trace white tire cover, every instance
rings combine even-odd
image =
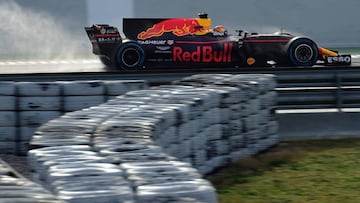
[[[197,174],[198,171],[196,169],[189,167],[184,167],[166,166],[156,166],[152,167],[146,167],[138,168],[126,169],[126,173],[130,175],[132,174],[136,174],[142,176],[167,176],[176,176],[180,175],[181,176],[185,174]]]
[[[238,134],[231,136],[229,139],[229,143],[231,151],[235,151],[240,149],[244,147],[245,147],[245,136],[242,134]]]
[[[151,89],[147,90],[144,90],[130,91],[124,94],[125,97],[130,97],[135,99],[133,100],[135,100],[140,97],[140,98],[144,97],[146,98],[150,97],[151,98],[160,97],[160,98],[164,96],[169,94],[171,92],[168,90],[164,90]]]
[[[258,82],[256,78],[237,77],[229,75],[225,77],[215,75],[210,79],[204,75],[199,82],[214,83],[221,86],[229,84],[234,87],[211,90],[211,86],[198,88],[182,86],[168,86],[130,92],[107,103],[85,109],[79,113],[70,114],[54,120],[40,127],[33,139],[34,143],[61,145],[75,143],[84,138],[88,139],[88,144],[92,144],[101,156],[106,156],[112,163],[116,163],[119,170],[125,170],[120,174],[114,174],[103,167],[90,165],[85,158],[78,161],[73,157],[78,157],[82,154],[73,152],[61,153],[56,150],[38,151],[32,155],[36,170],[42,171],[54,190],[64,197],[76,201],[92,201],[87,197],[94,195],[88,191],[97,191],[100,184],[104,190],[99,195],[99,200],[104,201],[105,195],[113,197],[106,185],[112,185],[108,178],[97,185],[85,179],[121,176],[130,181],[137,194],[136,202],[178,202],[190,200],[194,202],[216,202],[215,189],[206,181],[201,179],[200,173],[209,173],[214,169],[227,163],[229,159],[234,160],[265,149],[277,141],[276,135],[267,134],[271,127],[266,125],[268,115],[264,106],[266,81],[262,80]],[[176,158],[163,152],[168,152],[187,161],[197,168],[169,163]],[[246,122],[234,123],[229,127],[230,120],[242,119]],[[73,163],[60,160],[66,157],[72,157]],[[249,128],[245,133],[243,126]],[[262,118],[258,115],[261,108]],[[213,80],[217,78],[224,81]],[[90,115],[95,115],[92,120]],[[68,150],[63,147],[62,151]],[[236,98],[242,96],[247,98]],[[242,93],[237,92],[238,88]],[[248,114],[246,118],[242,117]]]
[[[194,179],[198,179],[202,178],[200,174],[198,173],[194,174],[188,173],[188,174],[168,175],[147,174],[132,174],[128,176],[127,175],[127,180],[131,183],[134,188],[145,185],[150,185],[166,183],[172,182],[185,181],[191,181]]]
[[[60,157],[59,158],[55,157],[52,159],[44,162],[43,165],[47,167],[58,165],[64,165],[74,163],[74,164],[89,163],[109,163],[109,161],[107,158],[99,156],[94,155],[90,155],[84,156],[85,155],[81,155],[79,156]]]
[[[194,156],[194,163],[193,163],[195,167],[198,167],[204,165],[204,164],[208,158],[207,153],[205,150],[199,150],[195,152],[193,156]]]
[[[64,111],[74,111],[79,110],[104,103],[105,99],[103,95],[99,95],[101,96],[66,96],[63,98],[64,104]]]
[[[126,92],[138,90],[147,89],[148,87],[148,85],[146,81],[140,80],[115,80],[113,81],[104,81],[104,84],[106,88],[107,94],[108,95],[115,96],[125,94]]]
[[[80,156],[84,157],[89,156],[95,156],[98,154],[94,152],[93,152],[89,146],[85,145],[68,145],[66,146],[62,146],[46,147],[37,149],[29,150],[27,158],[29,167],[32,169],[38,168],[43,162],[55,159],[57,159],[69,157],[75,157]]]
[[[89,136],[87,135],[70,135],[70,134],[65,136],[61,135],[53,137],[50,136],[50,139],[48,136],[34,135],[31,140],[30,143],[31,146],[40,147],[47,147],[58,146],[77,145],[90,145],[91,140]]]
[[[53,198],[55,197],[45,192],[45,190],[40,187],[41,186],[35,187],[35,185],[31,185],[34,187],[18,186],[15,185],[13,186],[2,187],[0,191],[0,203],[2,198],[9,198],[26,197],[30,198],[37,194],[37,195],[41,195],[44,199],[49,198]],[[19,182],[21,181],[20,179]]]
[[[10,203],[8,202],[17,203],[65,203],[64,201],[56,199],[54,196],[53,199],[43,198],[40,199],[35,197],[17,197],[15,198],[1,198],[0,201],[2,203]],[[33,195],[35,195],[34,193]]]
[[[86,203],[84,202],[90,203],[94,202],[95,203],[116,202],[118,202],[135,203],[133,194],[129,192],[122,190],[122,188],[118,188],[120,189],[116,191],[109,191],[103,190],[91,191],[60,191],[58,194],[58,198],[59,198],[68,202],[75,203]]]
[[[188,123],[183,123],[177,127],[177,135],[176,133],[175,138],[176,138],[177,136],[180,141],[183,140],[188,139],[194,136],[193,131],[191,128],[191,125],[187,122]],[[169,141],[169,138],[168,139]]]
[[[49,172],[53,173],[52,172],[66,175],[67,174],[71,175],[74,174],[81,174],[81,172],[84,172],[84,176],[90,175],[92,174],[96,175],[100,172],[105,172],[101,175],[109,176],[113,176],[111,175],[118,176],[122,176],[123,174],[123,170],[122,172],[121,168],[116,165],[108,163],[83,163],[77,164],[79,163],[74,163],[72,164],[56,165],[52,166],[49,168]]]
[[[20,141],[29,142],[36,131],[37,129],[37,127],[30,127],[22,126],[17,128],[21,129],[20,130],[20,134],[18,138],[19,140]]]
[[[104,182],[106,183],[102,184],[98,181],[90,182],[83,180],[83,182],[77,182],[73,183],[72,181],[69,181],[69,184],[66,184],[62,186],[58,186],[54,189],[59,193],[70,192],[84,192],[91,191],[95,192],[102,191],[110,193],[113,193],[117,191],[121,191],[125,194],[127,195],[132,194],[131,187],[127,184],[117,184],[114,181],[117,181],[116,177],[111,177],[113,178],[113,183],[109,182]],[[119,195],[122,193],[118,193]]]
[[[192,155],[192,144],[190,140],[184,140],[180,143],[179,144],[179,148],[181,149],[178,155],[179,159],[189,157]]]
[[[17,125],[16,120],[18,119],[16,119],[17,117],[16,112],[12,111],[0,111],[0,127],[4,127],[15,126]]]
[[[41,150],[35,149],[36,150],[30,150],[29,153],[29,157],[27,158],[33,158],[34,160],[41,161],[51,160],[54,158],[59,158],[71,156],[96,156],[97,154],[96,152],[88,150],[79,150],[68,148],[67,146],[63,148],[62,148],[58,146],[56,148],[52,147],[49,147],[41,148]],[[47,150],[42,150],[43,149],[49,149]],[[50,148],[55,148],[53,149]]]
[[[150,146],[134,145],[125,145],[121,146],[115,146],[100,150],[100,154],[107,155],[117,155],[120,157],[123,155],[127,156],[125,155],[128,153],[160,153],[162,152],[162,148],[158,146],[152,145],[154,146],[148,145]]]
[[[197,153],[195,152],[202,151],[205,149],[207,141],[207,135],[202,131],[195,136],[191,138],[192,149],[194,150],[193,153],[193,155]]]
[[[16,153],[16,143],[13,141],[0,141],[0,148],[2,153],[8,153],[12,154]]]
[[[161,199],[165,200],[165,198],[169,198],[170,200],[175,197],[175,198],[179,197],[184,198],[192,198],[198,200],[196,201],[211,203],[216,203],[217,199],[215,190],[208,181],[201,179],[190,181],[185,181],[173,182],[158,184],[139,186],[137,189],[137,194],[138,202],[144,203],[147,202],[157,202],[157,199]]]
[[[63,95],[68,96],[78,96],[85,95],[83,96],[96,95],[104,95],[105,91],[105,88],[103,82],[99,81],[67,81],[65,82],[61,82],[61,83],[63,87]]]
[[[0,202],[9,203],[7,202],[22,203],[32,203],[36,202],[51,203],[64,203],[58,199],[53,195],[49,192],[43,188],[41,186],[29,181],[13,172],[13,169],[6,164],[4,164],[0,159]],[[5,171],[7,173],[1,173]]]
[[[69,145],[65,146],[59,146],[47,147],[36,149],[30,150],[27,157],[30,162],[35,161],[39,161],[40,158],[45,157],[50,157],[51,160],[55,155],[58,158],[76,155],[83,156],[87,155],[85,156],[97,155],[97,153],[92,151],[90,147],[86,145]]]
[[[19,113],[19,121],[21,126],[33,126],[37,127],[49,121],[58,117],[63,114],[59,111],[23,111]],[[1,115],[1,111],[0,113]]]
[[[226,105],[237,103],[238,103],[245,98],[244,97],[243,93],[239,89],[235,87],[219,86],[211,86],[213,87],[209,87],[209,89],[215,91],[219,94],[221,95],[220,105],[221,105],[228,104]]]
[[[157,142],[159,141],[164,143],[166,145],[161,145],[163,146],[167,146],[171,144],[172,143],[177,143],[181,138],[178,136],[180,135],[177,130],[177,128],[172,126],[172,127],[167,128],[164,132],[155,138],[154,138]]]
[[[231,119],[239,119],[244,116],[247,115],[243,110],[244,103],[235,103],[237,104],[233,104],[230,106],[231,112]]]
[[[13,141],[17,141],[17,128],[15,127],[0,127],[0,142],[6,142]]]
[[[231,135],[237,135],[241,134],[243,127],[243,122],[239,119],[233,119],[235,120],[230,120],[229,122],[229,126],[231,133]]]
[[[249,100],[250,108],[250,112],[253,114],[257,114],[261,107],[260,103],[261,105],[261,103],[259,98],[257,96],[255,99]]]
[[[178,161],[167,161],[163,160],[165,161],[158,161],[146,162],[142,162],[124,163],[120,165],[120,166],[125,169],[134,169],[148,167],[166,166],[183,167],[191,167],[191,164],[189,163]]]
[[[51,184],[51,188],[50,189],[55,192],[67,189],[67,188],[93,184],[101,187],[102,186],[110,185],[115,186],[125,186],[129,185],[129,182],[122,177],[120,176],[115,177],[113,176],[83,176],[81,177],[77,177],[73,179],[69,179],[53,181]]]
[[[226,140],[212,140],[208,142],[208,147],[207,152],[208,150],[208,156],[210,157],[214,157],[224,155],[229,153],[230,149],[229,142]]]
[[[50,97],[39,96],[36,96],[32,97],[20,97],[19,100],[19,109],[17,110],[24,111],[59,111],[61,110],[60,97],[56,96],[54,97],[50,96]]]
[[[0,111],[12,111],[17,110],[16,107],[16,102],[17,98],[14,96],[1,96],[0,94]]]
[[[71,164],[78,164],[99,163],[106,163],[110,162],[106,158],[98,156],[92,155],[71,155],[73,156],[69,156],[63,157],[64,156],[59,157],[55,156],[53,158],[44,160],[38,164],[37,163],[36,169],[39,174],[41,179],[45,179],[47,177],[47,173],[50,167],[53,166],[59,166]]]
[[[52,82],[17,82],[16,85],[19,97],[20,96],[59,96],[61,92],[61,87],[58,83]]]
[[[267,125],[268,128],[268,132],[270,135],[277,134],[277,133],[279,130],[279,125],[277,121],[270,121]]]
[[[251,153],[247,148],[241,148],[243,149],[239,149],[235,151],[235,150],[230,153],[229,156],[231,160],[232,161],[234,161],[232,162],[240,160],[242,159],[252,154]]]
[[[16,91],[15,82],[5,81],[0,81],[0,97],[7,95],[8,96],[16,95]]]
[[[141,161],[145,162],[150,161],[157,161],[162,160],[169,161],[176,160],[176,158],[166,153],[141,153],[135,152],[137,153],[127,153],[117,154],[107,155],[106,157],[110,159],[114,162],[116,163],[131,162],[137,162]]]
[[[107,149],[113,147],[115,147],[121,145],[136,145],[146,147],[150,145],[155,145],[155,143],[152,139],[138,138],[130,138],[114,137],[110,137],[106,135],[108,134],[96,133],[94,138],[93,141],[96,149]]]
[[[45,155],[50,153],[48,152],[55,153],[65,153],[68,151],[82,152],[86,152],[91,150],[91,147],[86,145],[70,145],[66,146],[57,146],[44,148],[36,149],[30,151],[30,154],[40,154]]]

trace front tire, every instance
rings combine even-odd
[[[316,44],[312,40],[305,38],[298,38],[291,42],[288,48],[288,54],[291,65],[298,66],[311,66],[315,65],[318,58],[319,53],[318,52],[318,48]]]
[[[117,66],[126,71],[135,71],[140,69],[143,67],[144,63],[145,56],[143,48],[138,44],[134,42],[130,42],[120,45],[120,46],[116,54],[116,60]]]

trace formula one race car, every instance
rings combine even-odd
[[[229,35],[224,26],[219,26],[211,27],[211,20],[206,13],[201,13],[198,18],[143,19],[137,18],[123,18],[123,31],[126,37],[122,37],[117,28],[104,24],[94,24],[93,26],[85,28],[93,47],[93,53],[99,56],[101,61],[107,66],[115,66],[124,70],[129,71],[138,70],[145,67],[197,67],[201,66],[206,67],[212,66],[221,67],[248,67],[255,66],[259,67],[268,66],[297,66],[302,67],[315,65],[318,61],[322,61],[326,65],[336,65],[340,64],[347,65],[351,64],[351,55],[340,55],[335,51],[328,50],[320,47],[312,40],[308,38],[281,32],[272,34],[266,34],[250,33],[239,30],[237,35]]]

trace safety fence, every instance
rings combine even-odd
[[[26,154],[29,141],[36,129],[36,128],[50,120],[58,117],[65,113],[101,104],[110,99],[129,91],[148,88],[147,82],[140,80],[121,80],[117,81],[67,81],[45,82],[22,82],[0,81],[0,145],[1,153],[22,154]]]
[[[176,202],[217,202],[215,188],[201,176],[233,161],[260,152],[278,143],[278,126],[274,113],[276,105],[275,78],[271,75],[238,75],[216,74],[214,75],[195,75],[167,85],[155,87],[146,90],[130,91],[103,104],[68,113],[39,127],[32,138],[28,158],[30,167],[33,172],[33,180],[40,183],[55,194],[59,199],[69,202]]]
[[[277,73],[278,89],[277,87],[278,97],[278,109],[322,109],[329,108],[341,110],[348,108],[360,108],[360,71],[334,71],[328,70],[330,71],[286,72],[282,73],[282,72]]]

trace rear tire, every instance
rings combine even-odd
[[[312,40],[305,38],[298,38],[291,42],[288,48],[288,54],[291,65],[298,66],[311,66],[315,65],[318,58],[319,53],[318,52],[318,48],[316,44]]]
[[[143,48],[138,44],[133,42],[127,42],[129,43],[122,44],[119,48],[116,54],[116,62],[118,67],[126,71],[135,71],[140,69],[143,67],[144,63],[145,56]]]

